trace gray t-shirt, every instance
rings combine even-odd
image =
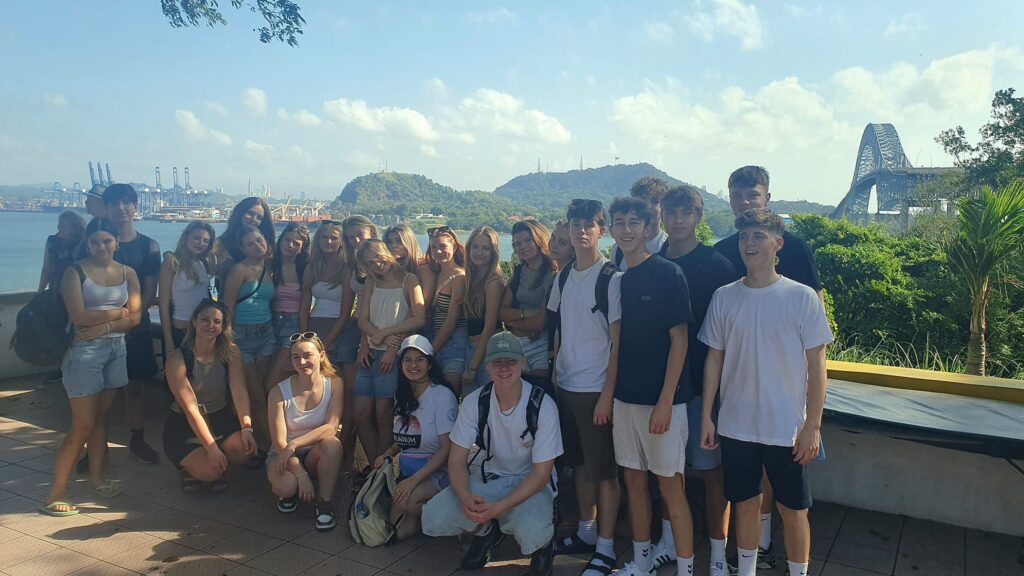
[[[532,270],[524,264],[521,268],[521,278],[515,296],[519,308],[526,310],[538,310],[546,307],[548,290],[552,285],[556,273],[547,267],[536,270]]]

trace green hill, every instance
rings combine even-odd
[[[683,183],[650,164],[641,163],[630,165],[615,165],[564,172],[539,172],[516,177],[496,189],[495,195],[506,198],[518,205],[531,205],[544,210],[563,210],[573,198],[587,198],[601,200],[607,206],[614,197],[627,195],[632,184],[644,177],[657,177],[674,186]],[[705,210],[728,209],[728,203],[704,191]]]

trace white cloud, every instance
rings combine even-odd
[[[645,32],[648,39],[655,43],[672,44],[674,37],[674,30],[671,25],[663,21],[652,21],[645,24]]]
[[[493,24],[502,22],[513,21],[517,18],[516,13],[503,6],[488,11],[478,12],[471,12],[467,14],[467,18],[472,22],[479,24]]]
[[[379,158],[360,150],[353,150],[340,155],[339,159],[344,163],[363,169],[372,168],[376,168],[380,163]]]
[[[304,109],[294,113],[290,113],[282,107],[277,110],[276,114],[281,120],[290,121],[302,126],[313,127],[321,126],[323,122],[321,118],[309,111]]]
[[[67,108],[68,104],[68,100],[64,95],[55,93],[48,93],[43,96],[44,103],[49,107],[56,110],[62,110]]]
[[[266,113],[268,106],[268,101],[266,93],[262,89],[256,88],[249,88],[244,92],[242,100],[243,105],[251,112],[258,115],[262,115]]]
[[[226,117],[230,116],[230,112],[227,107],[220,103],[215,101],[207,101],[205,104],[206,108],[218,114],[223,117]]]
[[[175,113],[175,119],[178,126],[184,133],[187,139],[192,142],[204,142],[209,141],[223,146],[227,146],[231,144],[232,140],[228,135],[223,132],[209,128],[200,121],[192,111],[179,109]]]
[[[784,9],[791,17],[799,19],[799,18],[819,16],[825,11],[822,5],[810,6],[805,6],[786,3],[784,5]]]
[[[704,1],[698,0],[694,5],[694,12],[684,18],[693,34],[700,39],[710,43],[717,35],[731,36],[738,40],[743,50],[756,50],[764,47],[765,39],[765,30],[756,6],[745,3],[741,0],[711,0],[712,7],[706,9]]]
[[[428,92],[434,96],[440,98],[446,98],[449,94],[449,89],[441,79],[435,77],[425,82],[425,86]]]
[[[439,158],[441,155],[436,149],[434,145],[430,144],[420,144],[419,149],[420,153],[425,156],[431,158]]]
[[[268,144],[264,144],[249,140],[245,140],[244,147],[246,151],[251,152],[264,154],[274,152],[274,147]]]
[[[925,30],[927,26],[923,16],[920,13],[912,12],[905,14],[898,19],[890,19],[884,34],[887,39],[903,37],[912,37]]]
[[[557,119],[538,110],[526,109],[524,101],[512,95],[491,89],[480,88],[472,96],[464,98],[459,105],[459,112],[463,115],[463,119],[471,125],[488,129],[497,135],[530,141],[546,143],[565,143],[571,141],[571,132]]]
[[[362,100],[341,99],[324,102],[324,111],[331,118],[339,122],[371,132],[386,133],[395,133],[409,136],[422,141],[436,141],[441,137],[426,117],[420,112],[409,108],[387,107],[372,107]]]

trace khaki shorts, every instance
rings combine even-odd
[[[612,428],[611,424],[598,427],[593,424],[593,415],[600,393],[574,392],[559,389],[559,404],[564,448],[563,461],[566,466],[583,466],[588,480],[599,481],[617,478],[617,467]]]
[[[655,406],[631,404],[615,400],[613,408],[613,431],[616,459],[618,464],[626,468],[651,472],[659,476],[668,477],[684,473],[685,469],[688,428],[686,404],[673,405],[669,430],[662,434],[654,435],[649,432],[650,417]]]

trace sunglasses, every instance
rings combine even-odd
[[[432,237],[443,234],[449,234],[454,236],[454,231],[448,225],[443,225],[443,226],[428,228],[427,233],[428,237]]]
[[[342,222],[338,220],[328,219],[323,219],[325,220],[320,220],[320,225],[326,224],[330,225],[341,226]]]
[[[306,331],[308,332],[295,333],[288,337],[291,343],[295,343],[301,341],[320,341],[319,337],[316,332],[310,331]]]

